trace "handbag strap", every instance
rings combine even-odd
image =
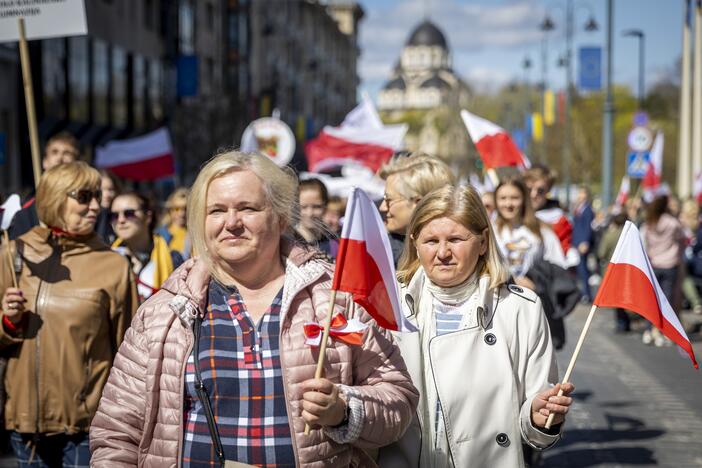
[[[197,394],[203,406],[210,434],[215,450],[217,457],[223,467],[225,463],[224,451],[216,423],[213,414],[211,404],[208,393],[202,380],[199,362],[200,336],[202,322],[202,318],[198,312],[193,324],[194,330],[194,354],[195,386]]]

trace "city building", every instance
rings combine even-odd
[[[293,161],[300,165],[303,143],[326,124],[338,124],[356,103],[358,45],[357,30],[364,11],[353,1],[288,0],[279,2],[260,0],[86,0],[88,36],[29,41],[39,134],[42,143],[58,131],[68,130],[79,138],[87,160],[92,160],[95,147],[114,139],[134,137],[165,125],[170,129],[175,150],[178,183],[191,184],[201,165],[220,147],[239,147],[242,131],[251,120],[277,111],[297,134],[300,155]],[[0,45],[0,75],[5,86],[0,91],[0,145],[0,182],[6,192],[32,187],[32,171],[17,44]]]
[[[471,94],[469,88],[453,70],[449,45],[443,32],[429,20],[424,20],[412,30],[401,52],[400,57],[389,80],[380,91],[378,97],[378,107],[382,117],[386,123],[408,123],[410,129],[404,141],[409,151],[421,151],[438,156],[450,163],[460,166],[468,160],[468,135],[460,117],[460,109],[469,108]]]

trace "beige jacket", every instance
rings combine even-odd
[[[539,450],[549,447],[559,439],[560,434],[548,435],[531,425],[530,409],[533,396],[559,380],[548,325],[539,299],[532,291],[516,286],[502,286],[497,293],[484,291],[478,303],[485,303],[486,314],[477,309],[464,322],[466,326],[458,331],[431,338],[428,349],[421,349],[419,334],[404,334],[395,336],[414,383],[423,396],[426,391],[423,364],[431,367],[434,389],[441,403],[444,426],[449,452],[446,457],[431,455],[434,449],[429,442],[433,429],[422,417],[434,408],[424,408],[425,398],[421,398],[415,418],[401,440],[381,450],[378,464],[383,468],[433,467],[437,466],[509,468],[523,467],[522,440]],[[419,302],[423,285],[420,276],[416,274],[408,286],[402,290],[405,313],[409,320],[419,327],[423,320],[418,320]],[[444,458],[450,460],[442,464],[436,462]]]
[[[94,415],[114,357],[137,307],[136,288],[127,260],[108,248],[96,235],[76,239],[53,236],[48,228],[37,226],[20,237],[23,247],[23,264],[19,284],[26,300],[26,311],[19,325],[19,333],[11,334],[0,324],[0,348],[8,360],[4,383],[7,396],[5,407],[5,429],[26,433],[68,433],[87,432]],[[5,249],[0,254],[0,295],[12,284],[13,271],[9,271]],[[10,242],[9,248],[14,254],[16,243]]]
[[[93,467],[171,467],[180,465],[183,434],[184,375],[186,360],[192,350],[193,332],[187,320],[190,313],[205,313],[209,276],[203,263],[191,260],[173,273],[159,292],[142,305],[120,349],[91,428],[90,439]],[[351,444],[336,444],[322,430],[313,430],[309,436],[304,435],[304,421],[301,417],[301,382],[314,377],[318,351],[304,344],[303,323],[310,321],[324,323],[330,294],[331,265],[315,259],[306,250],[296,247],[286,253],[286,270],[281,315],[280,350],[294,452],[298,466],[315,467],[375,466],[374,462],[361,450],[386,445],[400,438],[409,423],[416,408],[418,394],[411,382],[400,354],[389,333],[374,326],[368,327],[362,347],[350,346],[331,339],[326,352],[325,375],[331,381],[354,387],[364,404],[364,424],[359,438]],[[349,296],[338,293],[335,307],[340,312],[349,311]],[[356,307],[358,319],[373,323],[366,312]]]

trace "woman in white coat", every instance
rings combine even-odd
[[[406,317],[418,327],[419,333],[395,335],[411,376],[421,395],[415,420],[400,441],[381,450],[379,460],[380,467],[523,467],[522,441],[537,449],[549,448],[558,440],[565,415],[572,401],[568,395],[575,389],[570,383],[563,386],[564,396],[557,396],[560,386],[548,326],[538,297],[530,290],[506,284],[510,275],[501,255],[486,211],[477,192],[471,187],[447,186],[430,193],[419,202],[410,222],[407,241],[398,271]],[[550,413],[555,413],[554,425],[548,431],[544,427]]]

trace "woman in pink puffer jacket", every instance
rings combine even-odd
[[[194,185],[188,208],[190,230],[195,251],[205,253],[176,270],[159,292],[141,306],[119,350],[90,432],[92,466],[211,466],[212,462],[237,461],[254,465],[302,466],[307,467],[376,466],[364,450],[384,446],[400,438],[414,415],[418,397],[399,352],[388,332],[378,328],[366,312],[357,306],[354,317],[367,324],[361,345],[351,345],[332,338],[327,349],[323,379],[313,379],[319,350],[305,344],[304,324],[311,322],[324,324],[329,304],[332,269],[316,252],[287,241],[283,235],[292,222],[296,181],[264,156],[231,152],[216,156],[201,172]],[[349,295],[339,293],[333,309],[350,320],[352,309]],[[309,436],[304,434],[305,422],[313,427]],[[199,351],[195,357],[192,349],[197,342]]]

